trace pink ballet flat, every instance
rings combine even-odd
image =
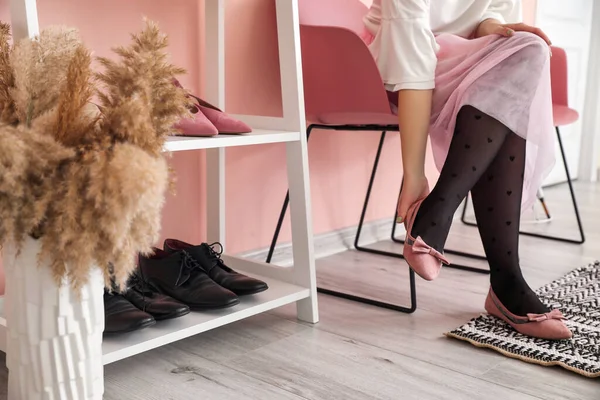
[[[441,253],[425,243],[423,239],[419,236],[415,239],[411,234],[413,224],[423,199],[414,203],[409,209],[405,221],[406,232],[407,232],[403,250],[403,255],[409,266],[417,275],[426,280],[431,281],[438,277],[441,270],[442,264],[449,265],[449,260]]]
[[[518,332],[527,336],[549,340],[562,340],[572,338],[572,333],[563,321],[565,318],[560,311],[556,309],[544,314],[528,314],[525,316],[518,316],[512,313],[503,306],[491,288],[490,289],[485,302],[485,308],[488,313],[506,322],[514,329]]]

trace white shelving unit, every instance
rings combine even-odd
[[[153,327],[140,331],[104,339],[103,347],[103,363],[107,364],[279,307],[296,302],[298,319],[313,323],[318,322],[315,267],[312,237],[312,225],[303,93],[298,12],[297,0],[276,0],[278,37],[283,109],[283,118],[236,115],[253,127],[253,133],[239,136],[219,136],[208,138],[194,138],[172,137],[166,143],[164,150],[174,152],[206,149],[207,153],[207,226],[208,242],[220,241],[225,247],[225,159],[227,147],[286,142],[287,167],[290,190],[292,237],[294,252],[294,267],[286,268],[226,255],[222,256],[227,264],[234,269],[265,280],[269,286],[269,291],[241,299],[241,304],[229,309],[211,312],[195,312],[178,319],[160,322]],[[225,79],[224,0],[205,0],[205,72],[205,99],[225,110]],[[11,0],[11,14],[14,39],[37,35],[38,31],[36,0]],[[1,298],[0,303],[0,350],[6,351],[6,327]]]

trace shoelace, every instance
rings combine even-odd
[[[146,299],[147,295],[150,298],[153,292],[147,283],[136,273],[134,273],[129,278],[127,290],[134,290],[138,292],[142,295],[142,301],[143,307],[142,311],[146,311],[146,306],[150,303]]]
[[[215,242],[211,244],[207,244],[207,247],[209,252],[209,256],[219,265],[223,263],[223,261],[221,257],[223,253],[224,249],[223,245],[219,242]],[[217,245],[219,250],[216,250]]]
[[[183,256],[180,269],[179,275],[176,281],[176,286],[179,286],[186,282],[190,277],[192,270],[199,269],[203,270],[201,266],[186,250],[182,250],[181,252]]]
[[[152,294],[153,292],[147,283],[136,273],[134,273],[130,278],[128,284],[129,288],[135,289],[142,293],[143,296]]]

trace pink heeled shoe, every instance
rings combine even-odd
[[[194,99],[195,103],[192,108],[193,118],[180,120],[174,127],[185,136],[214,136],[218,134],[240,134],[253,132],[251,127],[244,123],[226,114],[216,107],[194,95],[188,93],[188,96]],[[178,80],[173,79],[173,84],[180,88],[184,89]]]
[[[563,321],[565,318],[560,311],[556,309],[544,314],[528,314],[525,316],[518,316],[512,313],[503,306],[491,288],[490,289],[485,302],[485,308],[488,313],[506,322],[514,329],[518,332],[527,336],[549,340],[562,340],[572,338],[572,333]]]
[[[409,209],[405,220],[406,234],[403,250],[403,255],[409,266],[414,272],[422,278],[428,281],[432,281],[439,276],[443,264],[448,265],[450,264],[449,260],[441,253],[425,243],[423,239],[419,236],[415,239],[411,234],[412,229],[417,213],[423,201],[423,198],[413,204]]]
[[[201,111],[199,105],[195,104],[189,107],[192,114],[192,118],[186,118],[182,119],[175,124],[174,127],[182,136],[201,137],[210,137],[219,134],[218,130]],[[179,81],[175,79],[171,82],[177,87],[183,89],[183,88]]]
[[[211,104],[193,95],[191,95],[198,103],[197,105],[201,111],[206,117],[216,128],[219,134],[243,134],[252,132],[251,127],[245,123],[230,116]]]
[[[175,124],[174,127],[178,132],[178,134],[182,136],[201,137],[210,137],[219,134],[218,130],[200,110],[197,106],[191,110],[192,114],[192,118],[186,118],[182,119]]]

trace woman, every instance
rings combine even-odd
[[[407,240],[404,247],[405,258],[413,270],[425,279],[432,280],[438,275],[443,263],[449,263],[442,253],[455,211],[470,191],[478,224],[491,273],[491,287],[484,306],[488,312],[504,320],[524,335],[550,339],[570,339],[571,334],[558,310],[549,311],[524,280],[519,263],[518,250],[521,207],[531,205],[537,190],[554,164],[554,149],[549,66],[549,38],[540,30],[522,23],[506,24],[518,19],[521,4],[515,0],[375,0],[365,19],[365,38],[375,58],[387,90],[398,93],[398,111],[404,170],[404,183],[398,210],[399,219],[407,227]],[[439,180],[430,193],[424,170],[426,145],[429,132],[436,164],[440,170]]]

